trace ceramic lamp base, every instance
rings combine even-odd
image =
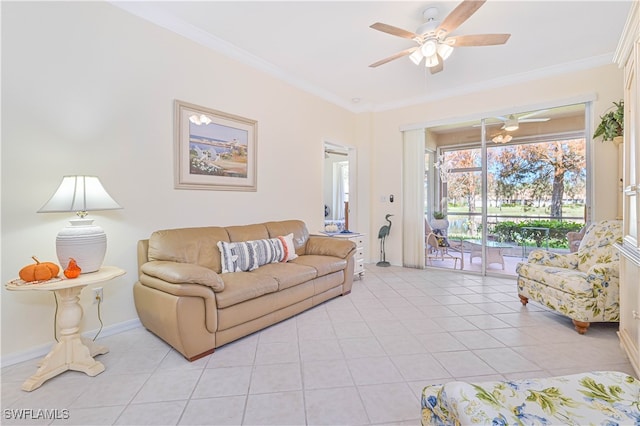
[[[58,234],[56,240],[56,251],[59,263],[62,269],[66,268],[70,258],[75,259],[83,274],[97,271],[102,265],[106,252],[107,238],[102,228],[93,224],[93,219],[80,218],[70,220],[70,225],[62,229]]]

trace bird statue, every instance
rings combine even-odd
[[[380,261],[376,264],[377,266],[386,267],[390,266],[390,263],[386,261],[385,246],[385,241],[387,236],[389,235],[392,223],[389,218],[394,215],[390,214],[385,215],[385,219],[389,224],[381,227],[378,234],[378,239],[380,239]]]

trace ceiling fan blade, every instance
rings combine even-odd
[[[526,119],[535,115],[541,114],[546,112],[549,110],[547,109],[542,109],[544,110],[539,110],[524,114],[520,116],[519,115],[519,119]]]
[[[409,55],[415,51],[419,47],[417,46],[404,50],[384,59],[378,61],[368,66],[374,68],[387,63],[396,59]]]
[[[453,32],[456,29],[470,17],[484,4],[486,0],[465,0],[457,6],[442,22],[436,31],[436,35],[442,31],[446,34]]]
[[[485,46],[505,44],[510,37],[511,34],[479,34],[475,35],[465,35],[450,37],[445,40],[445,43],[453,47]]]
[[[443,65],[444,61],[440,55],[438,53],[437,56],[438,61],[437,65],[433,66],[429,68],[431,74],[435,74],[442,71],[443,69]]]
[[[519,119],[517,120],[521,123],[540,122],[545,122],[550,120],[550,118],[540,118],[534,119],[536,118],[531,118],[529,119]]]
[[[376,22],[370,26],[370,28],[396,36],[409,39],[419,38],[420,36],[412,32],[396,27],[387,24]]]

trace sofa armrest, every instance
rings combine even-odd
[[[527,261],[528,263],[537,264],[548,266],[560,267],[570,269],[577,269],[579,261],[579,259],[576,253],[569,253],[565,254],[552,252],[544,250],[533,250],[529,255]]]
[[[198,265],[168,261],[151,261],[142,265],[141,270],[146,276],[154,277],[172,284],[198,284],[210,287],[216,292],[220,292],[224,290],[224,283],[217,273],[208,268]]]
[[[354,255],[356,250],[356,244],[352,241],[345,239],[320,236],[310,236],[307,242],[305,250],[305,254],[310,255],[321,255],[332,256],[344,259]]]
[[[217,329],[217,302],[215,294],[212,288],[199,284],[181,284],[171,283],[155,277],[142,274],[139,279],[139,284],[177,297],[199,297],[203,299],[205,308],[205,325],[209,332],[214,333]]]

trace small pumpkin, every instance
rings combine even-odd
[[[64,271],[64,276],[70,279],[76,278],[80,275],[81,271],[81,269],[77,264],[76,260],[72,258],[70,258],[67,268]]]
[[[39,281],[45,281],[57,276],[60,270],[59,266],[51,262],[41,262],[34,256],[31,258],[37,263],[28,265],[22,268],[19,273],[19,277],[26,282]]]

